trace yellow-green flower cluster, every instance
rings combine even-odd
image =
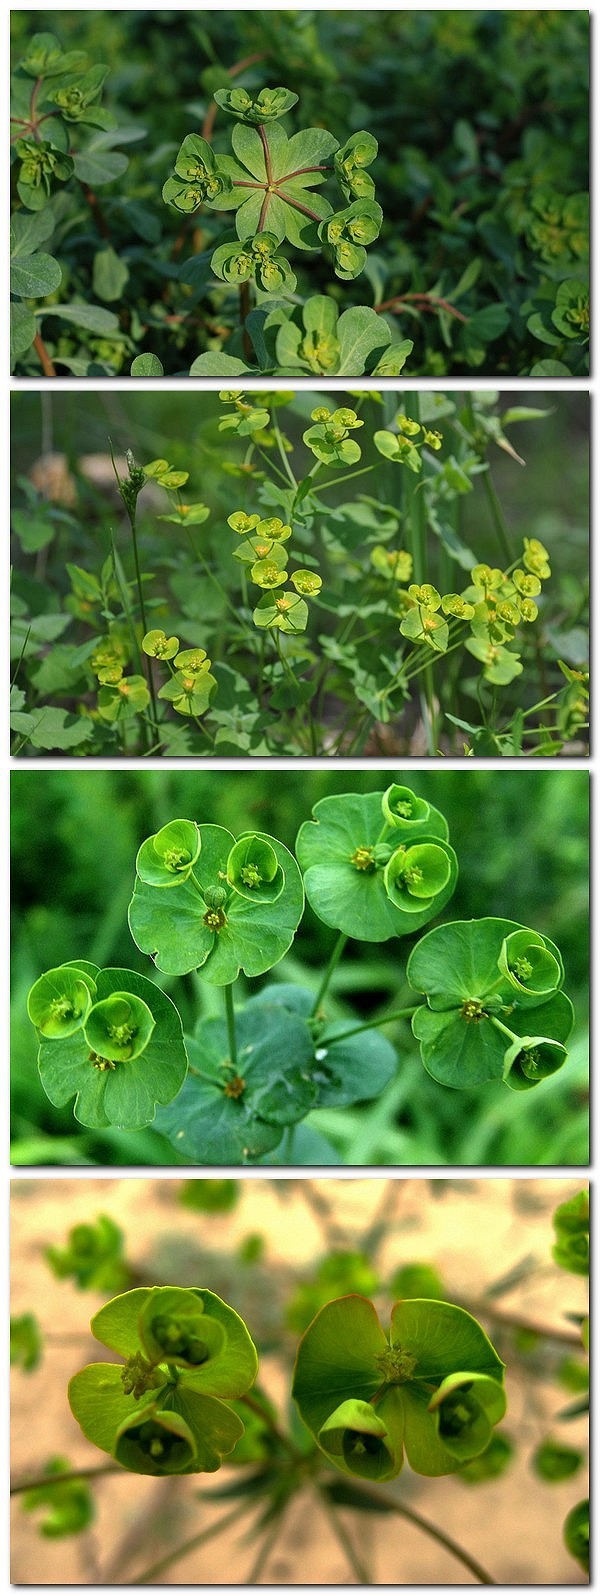
[[[263,594],[254,611],[253,617],[256,625],[263,628],[295,632],[304,632],[308,619],[308,608],[305,598],[317,596],[322,586],[322,579],[317,572],[301,567],[289,573],[288,568],[290,552],[286,546],[292,535],[292,527],[275,517],[261,519],[258,514],[249,514],[240,510],[232,513],[228,518],[228,525],[242,540],[234,552],[234,557],[247,567],[250,580],[262,590]],[[288,582],[292,585],[284,592],[279,591]]]
[[[505,685],[523,670],[518,654],[508,646],[514,641],[516,627],[534,622],[538,616],[537,598],[541,592],[543,580],[551,575],[548,551],[538,539],[525,538],[522,564],[504,571],[481,562],[472,568],[470,585],[461,593],[440,594],[430,583],[413,584],[398,593],[402,634],[414,643],[425,644],[435,652],[444,654],[452,640],[449,623],[454,620],[468,623],[471,635],[465,641],[466,649],[483,664],[483,677],[494,685]]]

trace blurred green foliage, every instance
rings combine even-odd
[[[399,1051],[399,1075],[373,1105],[312,1113],[307,1125],[326,1134],[347,1164],[578,1164],[587,1162],[586,1059],[588,968],[588,775],[574,770],[482,770],[471,765],[466,770],[405,771],[277,770],[267,767],[240,772],[204,769],[17,771],[12,776],[14,1002],[12,1048],[15,1163],[173,1163],[176,1155],[152,1129],[134,1133],[81,1131],[68,1111],[54,1110],[42,1090],[36,1070],[36,1040],[25,1011],[26,991],[41,969],[77,956],[149,973],[129,934],[126,918],[139,842],[177,814],[215,822],[237,831],[248,825],[275,834],[290,848],[314,801],[332,792],[380,790],[393,779],[403,780],[446,813],[459,862],[458,886],[445,920],[503,914],[538,927],[560,945],[576,1014],[576,1028],[567,1068],[527,1098],[490,1087],[458,1093],[437,1084],[424,1073],[407,1023],[387,1028]],[[334,1017],[379,1018],[411,1001],[392,942],[379,949],[351,941],[331,988]],[[275,970],[277,978],[317,986],[333,943],[333,934],[307,909],[292,951]],[[206,1015],[220,1010],[218,995],[190,975],[179,981],[158,977],[189,1025],[200,1007]],[[263,982],[242,982],[249,993]]]

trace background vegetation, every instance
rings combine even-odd
[[[110,68],[103,104],[116,111],[130,164],[127,172],[100,188],[101,214],[75,189],[75,212],[60,251],[65,276],[59,298],[118,311],[110,331],[92,333],[51,319],[51,299],[43,333],[62,373],[72,360],[83,362],[81,374],[128,372],[136,350],[153,351],[169,373],[185,371],[200,350],[226,348],[234,326],[223,290],[185,276],[190,255],[209,249],[215,225],[205,210],[180,231],[180,218],[161,203],[161,188],[184,134],[203,129],[215,88],[231,83],[230,70],[246,62],[235,83],[253,90],[264,83],[289,85],[301,98],[289,128],[323,124],[343,139],[366,126],[380,141],[375,175],[386,222],[365,274],[352,284],[336,282],[320,254],[301,265],[300,293],[326,292],[342,304],[385,304],[394,335],[415,340],[408,368],[412,374],[461,374],[476,369],[512,375],[577,374],[585,370],[585,226],[574,235],[564,212],[576,195],[576,214],[588,187],[588,14],[583,10],[419,10],[393,12],[258,11],[55,11],[50,22],[65,49],[82,48]],[[94,283],[94,256],[108,245],[116,253],[121,294],[103,302]],[[13,12],[14,54],[18,60],[33,32],[49,28],[47,11]],[[578,281],[583,323],[553,320],[559,289]],[[218,115],[214,135],[217,151],[227,147],[226,119]],[[39,374],[38,356],[31,350],[23,368]]]
[[[558,944],[564,956],[567,991],[575,1002],[576,1026],[566,1067],[532,1093],[513,1093],[495,1084],[468,1092],[442,1087],[425,1073],[406,1022],[385,1029],[400,1053],[399,1074],[379,1099],[367,1107],[313,1113],[305,1123],[312,1136],[308,1161],[356,1164],[573,1165],[587,1162],[588,828],[588,775],[567,770],[480,770],[470,765],[468,770],[402,771],[284,770],[267,767],[243,771],[144,770],[22,771],[12,774],[13,872],[13,970],[14,992],[12,1058],[15,1163],[172,1164],[173,1150],[155,1131],[97,1133],[79,1128],[70,1111],[54,1110],[41,1088],[36,1070],[36,1038],[25,1011],[27,989],[41,971],[77,956],[150,974],[173,995],[188,1025],[197,1011],[221,1012],[221,994],[189,976],[174,982],[152,970],[129,936],[126,915],[133,885],[135,855],[142,840],[176,815],[217,822],[237,833],[250,824],[277,836],[292,849],[298,828],[316,800],[332,792],[382,790],[393,780],[405,781],[445,813],[459,861],[458,887],[443,920],[502,914],[541,930]],[[331,1016],[379,1016],[414,1000],[401,974],[414,937],[378,945],[351,942],[332,985]],[[292,951],[268,977],[317,986],[335,938],[307,909]],[[262,982],[247,982],[246,990],[258,990]]]

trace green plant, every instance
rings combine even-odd
[[[18,559],[13,593],[11,726],[14,753],[52,748],[75,753],[244,754],[251,756],[362,752],[392,745],[409,752],[422,735],[430,752],[547,756],[584,748],[587,719],[586,588],[575,567],[552,579],[550,552],[525,516],[522,536],[511,530],[494,485],[490,451],[500,448],[523,467],[507,436],[513,424],[543,420],[548,412],[511,407],[500,415],[489,396],[416,395],[398,407],[399,395],[347,395],[353,404],[308,403],[298,394],[251,394],[229,389],[209,399],[202,458],[213,475],[212,508],[193,489],[190,445],[180,440],[178,454],[189,470],[160,457],[139,465],[130,448],[114,470],[127,524],[118,538],[111,523],[101,535],[101,561],[95,532],[81,564],[71,560],[73,516],[41,502],[30,480],[21,478],[28,509],[14,509],[13,524],[20,550],[35,557],[33,572]],[[40,556],[56,540],[51,592],[34,577]],[[474,537],[460,520],[476,491],[484,518]],[[376,496],[355,491],[354,479],[377,473]]]
[[[129,925],[135,943],[168,978],[195,972],[198,982],[224,990],[224,1017],[201,1017],[185,1044],[178,1011],[156,984],[126,970],[101,970],[86,962],[66,964],[39,977],[29,993],[28,1013],[39,1034],[39,1078],[50,1100],[61,1106],[75,1096],[75,1116],[83,1125],[134,1128],[154,1122],[183,1158],[202,1164],[259,1162],[316,1107],[345,1106],[377,1097],[398,1072],[395,1048],[378,1032],[376,1020],[349,1025],[327,1018],[326,995],[349,936],[374,944],[417,932],[445,907],[456,885],[458,863],[442,812],[397,781],[383,793],[347,794],[322,799],[297,834],[297,859],[274,837],[247,829],[236,838],[224,826],[182,819],[169,822],[139,847]],[[426,1071],[445,1084],[461,1089],[495,1079],[518,1091],[532,1088],[564,1063],[574,1011],[561,989],[565,976],[559,951],[549,939],[512,921],[486,919],[438,926],[413,947],[405,969],[408,982],[425,1000],[389,1017],[412,1020]],[[277,965],[291,946],[303,913],[305,890],[316,918],[339,932],[316,994],[302,986],[274,982],[236,1008],[234,986],[240,971],[256,979]]]
[[[148,23],[134,14],[54,13],[57,36],[34,32],[38,16],[14,11],[13,131],[15,231],[14,358],[25,375],[185,374],[200,356],[205,369],[225,377],[247,370],[361,373],[377,364],[380,375],[393,375],[404,348],[417,375],[490,371],[553,376],[586,374],[589,327],[587,272],[588,17],[584,12],[477,12],[459,22],[436,11],[400,13],[375,29],[361,12],[276,13],[275,20],[233,11],[201,18],[182,13],[176,29],[167,15],[156,11]],[[284,189],[288,202],[270,198],[264,231],[279,245],[291,216],[309,249],[294,245],[295,298],[271,255],[258,254],[259,302],[241,324],[238,287],[214,272],[232,198],[250,195],[240,207],[257,237],[266,165],[249,170],[228,137],[232,118],[244,139],[262,126],[276,157],[282,124],[291,147],[319,134],[318,156],[305,164],[327,167],[328,212],[318,173],[299,172]],[[347,232],[347,214],[365,206],[369,223],[374,204],[372,170],[384,218],[378,240],[369,246],[359,289],[354,275],[366,244]],[[21,235],[20,223],[32,194],[43,203],[44,232]],[[105,84],[103,60],[116,65]],[[166,176],[167,206],[159,197]]]
[[[348,1182],[325,1180],[242,1181],[236,1212],[203,1225],[183,1275],[181,1245],[193,1232],[179,1199],[191,1182],[169,1182],[158,1204],[150,1199],[146,1181],[126,1194],[133,1256],[127,1264],[142,1284],[93,1310],[92,1333],[111,1360],[95,1361],[69,1379],[71,1411],[94,1449],[76,1467],[62,1460],[60,1480],[53,1465],[14,1482],[17,1498],[37,1489],[49,1508],[56,1490],[57,1516],[72,1483],[87,1491],[91,1510],[108,1476],[115,1532],[99,1566],[121,1578],[149,1584],[201,1547],[201,1570],[209,1572],[204,1543],[236,1523],[246,1542],[252,1541],[252,1584],[288,1523],[288,1510],[309,1502],[315,1516],[315,1573],[325,1571],[322,1516],[337,1538],[354,1579],[369,1583],[409,1575],[409,1546],[396,1530],[397,1517],[437,1543],[441,1577],[448,1551],[477,1582],[492,1582],[473,1550],[489,1559],[485,1525],[476,1537],[471,1502],[462,1487],[483,1492],[477,1512],[518,1512],[510,1485],[503,1496],[503,1473],[517,1457],[531,1462],[526,1509],[547,1525],[551,1561],[541,1564],[539,1543],[531,1566],[561,1568],[557,1526],[552,1522],[557,1456],[576,1452],[545,1434],[548,1380],[556,1381],[566,1345],[584,1372],[584,1349],[572,1313],[566,1325],[528,1316],[541,1263],[544,1300],[550,1283],[543,1257],[527,1249],[539,1230],[539,1202],[532,1214],[525,1182],[469,1182],[468,1201],[453,1181],[386,1181],[349,1196]],[[408,1264],[407,1233],[417,1228],[429,1272],[441,1254],[444,1275],[434,1296],[396,1296],[395,1280]],[[160,1485],[153,1486],[152,1510],[157,1526],[150,1546],[142,1496],[143,1536],[132,1545],[135,1473],[171,1477],[168,1518],[160,1517]],[[255,1255],[251,1278],[239,1249],[240,1224],[250,1214],[269,1232],[269,1257]],[[316,1247],[301,1263],[288,1246],[296,1223],[305,1231],[309,1214],[318,1224]],[[565,1539],[580,1556],[584,1540],[582,1508],[570,1512]],[[496,1577],[511,1576],[513,1549],[504,1543],[495,1549]],[[15,1397],[36,1399],[36,1374],[15,1375]],[[210,1265],[219,1293],[192,1285],[203,1257]],[[156,1284],[166,1216],[168,1221],[167,1283]],[[500,1250],[482,1267],[487,1226],[492,1221]],[[503,1426],[505,1365],[513,1410],[510,1433]],[[447,1477],[437,1522],[428,1509],[438,1493],[434,1478]],[[378,1536],[370,1545],[363,1514],[377,1514]],[[50,1344],[56,1341],[54,1307],[42,1316]],[[78,1533],[83,1525],[65,1514],[60,1533]],[[63,1357],[65,1372],[73,1367],[72,1326]],[[141,1260],[136,1208],[146,1214]],[[94,1193],[91,1187],[84,1215],[94,1229]],[[457,1294],[452,1281],[455,1265],[466,1286]],[[211,1199],[198,1191],[198,1211],[209,1211]],[[561,1306],[561,1281],[554,1269],[555,1305]],[[112,1190],[113,1212],[121,1216],[118,1192]],[[205,1481],[197,1475],[219,1471],[222,1477]],[[269,1389],[277,1363],[276,1399]],[[68,1324],[80,1323],[76,1302]],[[583,1474],[583,1436],[577,1472]],[[585,1300],[580,1280],[574,1301]]]

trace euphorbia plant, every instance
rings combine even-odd
[[[55,563],[58,611],[35,613],[36,584],[17,571],[11,644],[16,676],[11,695],[12,748],[76,749],[80,752],[285,755],[372,751],[373,743],[414,752],[414,735],[424,734],[429,752],[556,754],[581,734],[586,723],[587,674],[558,657],[585,658],[585,588],[570,582],[570,614],[551,579],[550,555],[539,537],[512,538],[491,481],[488,454],[491,445],[512,449],[503,427],[523,413],[492,414],[487,399],[470,395],[462,405],[445,395],[413,395],[407,410],[386,394],[387,428],[380,428],[379,396],[351,395],[353,403],[311,403],[308,426],[301,396],[225,389],[210,399],[207,446],[216,468],[214,509],[190,486],[192,472],[161,457],[138,463],[130,449],[115,470],[129,525],[118,540],[108,527],[108,553],[97,574],[76,562]],[[42,506],[25,478],[29,512],[14,510],[15,534],[30,553],[59,535],[65,516],[51,505]],[[484,488],[495,541],[473,549],[464,540],[459,507],[480,477]],[[156,513],[158,489],[167,496],[154,528],[144,512]],[[294,409],[303,416],[302,440],[293,437]],[[449,420],[442,433],[428,423],[440,413]],[[376,494],[363,491],[378,474]]]
[[[362,306],[343,312],[346,320],[335,333],[335,304],[319,294],[304,304],[301,321],[294,319],[296,278],[286,256],[290,246],[305,253],[323,249],[337,278],[346,281],[356,278],[367,265],[367,248],[379,235],[384,213],[374,198],[374,181],[366,169],[377,157],[377,140],[365,130],[355,134],[343,145],[323,127],[307,128],[288,137],[279,121],[298,101],[299,96],[284,87],[263,88],[253,96],[242,88],[216,90],[216,104],[236,120],[231,135],[232,154],[215,153],[205,138],[193,132],[185,137],[163,190],[164,202],[187,217],[205,207],[214,212],[235,211],[235,229],[213,251],[210,262],[214,276],[239,295],[242,344],[221,354],[201,353],[192,366],[193,374],[235,375],[252,370],[257,357],[260,369],[281,373],[304,362],[314,370],[398,375],[413,347],[412,340],[392,341],[390,330],[373,308]],[[337,207],[318,190],[330,179],[338,185]],[[256,295],[256,308],[252,310],[251,293]]]
[[[224,990],[224,1018],[201,1016],[184,1044],[178,1010],[154,982],[127,970],[101,970],[84,960],[63,965],[38,978],[29,995],[29,1015],[39,1034],[39,1070],[49,1098],[60,1107],[76,1094],[75,1115],[84,1125],[133,1128],[154,1122],[184,1159],[205,1164],[261,1161],[316,1107],[346,1107],[378,1096],[402,1065],[392,1044],[378,1033],[377,1020],[349,1024],[327,1015],[327,993],[348,937],[374,943],[413,936],[445,908],[456,886],[458,864],[443,813],[403,783],[394,782],[382,793],[333,795],[320,801],[297,835],[296,857],[276,837],[245,829],[237,837],[220,825],[183,818],[171,820],[139,847],[129,921],[135,943],[168,978],[195,972],[199,983]],[[412,1018],[426,1070],[445,1085],[467,1088],[495,1078],[516,1091],[531,1088],[562,1065],[574,1014],[562,988],[564,973],[559,951],[545,935],[509,920],[485,919],[440,925],[414,945],[406,964],[406,980],[426,1001],[391,1014],[386,1022]],[[318,919],[339,932],[317,990],[274,980],[244,1002],[235,1002],[234,987],[240,971],[252,979],[267,974],[290,950],[304,910],[304,890]]]
[[[327,1458],[344,1472],[363,1478],[382,1481],[397,1476],[406,1458],[414,1472],[435,1476],[451,1473],[487,1448],[494,1425],[504,1417],[506,1402],[503,1387],[504,1366],[480,1325],[467,1311],[442,1301],[412,1299],[399,1302],[393,1307],[389,1338],[384,1333],[372,1303],[359,1295],[350,1295],[323,1307],[300,1341],[292,1389],[302,1417]]]
[[[129,1471],[155,1475],[216,1471],[244,1433],[244,1425],[226,1400],[243,1396],[255,1380],[258,1365],[256,1351],[245,1325],[237,1313],[209,1290],[169,1287],[138,1288],[115,1298],[98,1312],[91,1323],[94,1334],[102,1344],[127,1359],[123,1366],[96,1362],[75,1375],[69,1386],[69,1401],[86,1436]]]

